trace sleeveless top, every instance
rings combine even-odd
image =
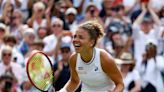
[[[77,55],[76,70],[80,79],[82,83],[82,92],[108,92],[106,91],[110,90],[114,89],[114,85],[115,86],[113,81],[106,75],[102,69],[100,59],[100,49],[96,48],[94,48],[94,53],[92,58],[90,62],[86,63],[82,60],[80,54]]]

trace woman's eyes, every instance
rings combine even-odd
[[[81,35],[76,36],[78,35],[74,35],[74,40],[76,38],[83,39],[85,38]]]

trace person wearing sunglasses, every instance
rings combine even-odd
[[[12,48],[10,46],[6,45],[5,46],[1,48],[1,58],[0,62],[1,60],[0,65],[1,72],[0,70],[0,76],[3,75],[7,75],[5,74],[10,75],[12,76],[14,80],[12,82],[13,86],[16,85],[20,86],[23,80],[23,76],[24,72],[23,74],[23,69],[21,65],[15,62],[13,62],[12,55],[13,57]],[[17,86],[16,89],[18,88]]]

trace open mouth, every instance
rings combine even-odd
[[[80,47],[80,44],[76,43],[73,45],[76,47]]]

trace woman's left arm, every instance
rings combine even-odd
[[[116,64],[115,63],[114,59],[111,57],[113,56],[111,56],[105,51],[101,51],[100,57],[101,59],[101,63],[103,71],[107,74],[107,76],[111,78],[115,84],[115,87],[113,91],[112,92],[123,92],[124,86],[123,81],[123,77],[122,79],[121,73],[118,68]],[[108,91],[110,92],[112,91]]]

